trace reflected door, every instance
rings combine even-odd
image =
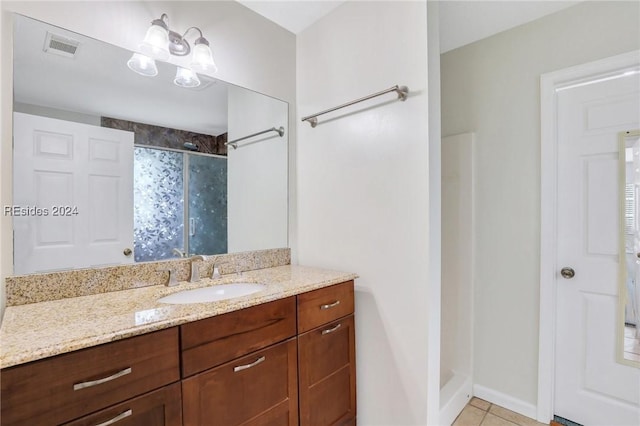
[[[555,414],[585,425],[640,425],[640,369],[618,363],[616,345],[618,328],[619,268],[625,257],[619,251],[619,162],[618,133],[625,130],[637,128],[640,120],[640,87],[638,74],[564,90],[558,92],[558,216],[556,341]]]
[[[19,210],[12,213],[14,226],[14,274],[23,274],[81,267],[88,267],[129,263],[133,262],[132,250],[133,246],[132,195],[133,133],[20,113],[14,113],[14,204]]]

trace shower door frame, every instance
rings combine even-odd
[[[163,151],[167,151],[179,153],[183,155],[182,160],[183,164],[183,241],[184,257],[190,257],[189,250],[190,243],[189,239],[190,235],[189,198],[189,182],[190,178],[189,167],[190,162],[189,161],[188,155],[196,155],[217,158],[226,160],[228,166],[228,156],[216,154],[204,153],[197,151],[184,150],[172,148],[162,147],[152,145],[138,144],[134,144],[134,148],[143,148]]]

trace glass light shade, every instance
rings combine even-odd
[[[196,87],[200,85],[200,81],[197,76],[192,70],[185,68],[181,67],[177,67],[177,72],[174,81],[175,84],[181,87],[191,88]]]
[[[199,43],[194,46],[193,51],[192,57],[191,68],[195,71],[210,74],[217,72],[217,68],[214,62],[211,50],[208,45],[203,43]]]
[[[148,30],[143,41],[139,47],[142,53],[152,58],[165,61],[170,57],[168,30],[157,24],[152,24]]]
[[[128,60],[127,65],[131,70],[141,75],[146,76],[152,77],[158,75],[158,70],[155,63],[153,59],[139,53],[134,53],[130,59]]]

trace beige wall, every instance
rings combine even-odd
[[[429,249],[429,116],[427,90],[427,19],[426,2],[347,2],[298,35],[297,55],[299,115],[304,116],[398,84],[407,85],[412,93],[407,102],[397,102],[392,93],[321,117],[315,129],[307,123],[299,123],[298,168],[298,258],[302,264],[356,272],[360,277],[356,282],[356,309],[358,380],[358,422],[364,425],[418,425],[427,423],[428,398],[438,393],[429,391],[428,382],[437,384],[438,369],[429,374]]]
[[[636,2],[585,2],[566,10],[444,54],[441,58],[443,136],[472,131],[476,134],[476,233],[474,370],[476,386],[514,398],[525,406],[535,406],[537,397],[540,207],[540,106],[539,79],[541,74],[640,48],[640,4]]]
[[[136,49],[152,19],[156,19],[164,12],[170,16],[170,27],[183,31],[192,25],[200,27],[211,44],[219,70],[217,78],[273,96],[294,104],[296,99],[295,46],[295,35],[251,11],[238,3],[230,1],[197,1],[149,2],[127,1],[119,2],[83,1],[61,2],[52,1],[40,2],[13,2],[1,1],[1,40],[0,48],[1,66],[0,107],[1,138],[0,155],[0,205],[11,204],[11,118],[12,94],[11,12],[15,12],[132,50]],[[3,216],[0,231],[0,279],[12,273],[12,249],[11,220]],[[290,131],[289,140],[291,147],[295,148],[294,108],[289,108]],[[0,297],[0,310],[4,303],[4,297]],[[290,163],[294,173],[295,164]]]

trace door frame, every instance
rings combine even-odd
[[[637,71],[640,65],[640,49],[623,54],[541,75],[540,82],[541,116],[541,206],[540,214],[541,226],[540,249],[540,292],[538,382],[537,420],[546,424],[553,418],[554,408],[556,306],[556,289],[555,284],[557,273],[556,257],[557,219],[557,168],[557,90],[616,78],[632,68]]]

